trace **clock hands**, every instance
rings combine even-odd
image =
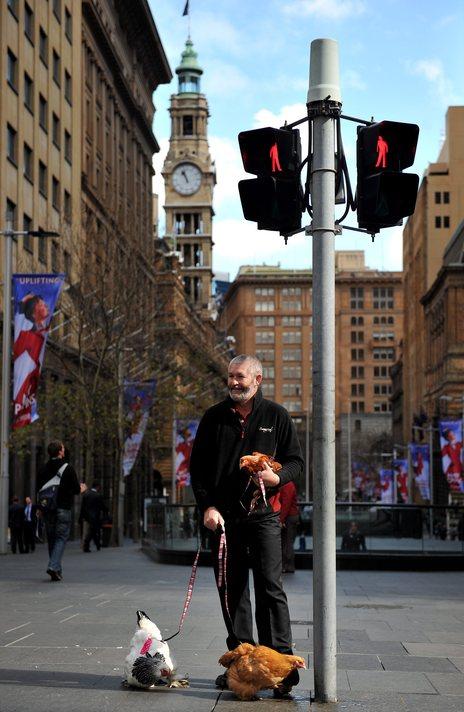
[[[189,182],[189,180],[187,174],[185,170],[182,170],[181,173],[184,177],[187,183]]]

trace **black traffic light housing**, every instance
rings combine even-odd
[[[300,179],[301,147],[299,131],[295,129],[277,129],[269,127],[261,129],[241,132],[238,137],[245,172],[255,174],[257,178],[239,181],[239,191],[245,219],[258,222],[258,229],[276,230],[284,234],[301,228],[301,217],[303,210],[303,193]]]
[[[402,173],[403,169],[413,165],[419,132],[419,127],[415,124],[385,121],[362,127],[358,127],[357,148],[357,213],[359,227],[375,233],[380,229],[398,224],[402,218],[413,214],[415,207],[419,182],[419,175]]]

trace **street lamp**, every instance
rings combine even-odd
[[[2,380],[1,403],[0,456],[0,554],[7,554],[8,506],[9,482],[9,449],[10,413],[11,345],[11,292],[12,270],[12,240],[19,236],[50,237],[58,237],[59,233],[51,231],[38,230],[18,231],[8,228],[0,232],[4,239],[3,305],[3,331],[2,354]]]

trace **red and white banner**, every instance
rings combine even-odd
[[[442,421],[439,423],[440,431],[440,441],[443,472],[446,478],[451,492],[464,492],[464,484],[462,454],[462,421]]]
[[[189,469],[191,452],[199,423],[199,420],[174,419],[174,426],[175,456],[175,479],[176,487],[184,487],[190,485],[190,473]]]

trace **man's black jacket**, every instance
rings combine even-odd
[[[255,451],[272,456],[284,467],[278,473],[281,485],[299,478],[303,468],[303,460],[299,443],[294,425],[287,411],[281,406],[271,401],[264,399],[260,389],[255,396],[253,410],[242,429],[237,413],[233,409],[235,404],[230,397],[207,410],[200,422],[192,450],[190,465],[191,483],[199,508],[203,512],[210,506],[215,506],[223,515],[240,513],[239,500],[247,481],[247,476],[240,472],[239,461],[241,456],[250,455]],[[270,496],[276,490],[269,490]]]
[[[80,485],[74,468],[68,464],[62,474],[57,496],[57,508],[70,510],[73,507],[74,495],[80,494]],[[52,458],[43,467],[39,474],[39,490],[49,480],[55,476],[60,468],[65,464],[65,460],[60,458]]]

